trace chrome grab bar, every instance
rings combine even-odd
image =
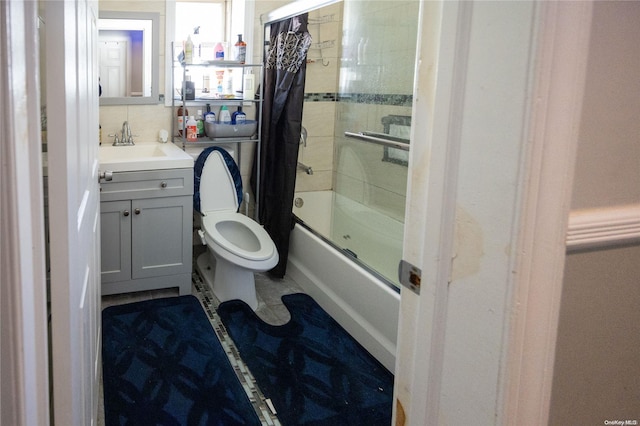
[[[344,134],[347,137],[359,139],[363,141],[385,146],[391,147],[405,151],[409,151],[409,140],[402,138],[382,133],[365,131],[366,132],[355,132],[345,131]]]

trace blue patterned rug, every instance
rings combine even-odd
[[[241,357],[248,366],[264,395],[272,401],[277,411],[277,416],[284,425],[367,425],[391,425],[393,382],[393,375],[387,370],[318,305],[310,296],[303,294],[294,294],[281,297],[291,316],[291,322],[281,326],[272,326],[262,321],[244,302],[230,301],[219,304],[218,313],[238,349]]]
[[[261,425],[259,420],[221,345],[199,301],[193,296],[180,296],[109,307],[103,310],[103,371],[105,420],[106,426],[117,425]]]

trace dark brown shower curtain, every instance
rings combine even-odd
[[[307,30],[308,15],[304,14],[270,25],[270,41],[264,65],[261,142],[260,157],[260,177],[258,218],[275,243],[280,257],[279,262],[269,273],[277,278],[285,276],[289,247],[289,236],[294,224],[292,209],[293,203],[299,142],[301,133],[307,53],[311,43],[311,37]],[[257,184],[257,158],[254,162],[251,184],[255,192]]]

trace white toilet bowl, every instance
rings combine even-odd
[[[220,302],[236,299],[242,300],[255,310],[258,305],[255,288],[254,272],[270,270],[277,264],[279,257],[274,243],[262,226],[246,216],[237,212],[242,197],[242,188],[236,164],[226,151],[217,147],[206,149],[197,160],[195,169],[197,186],[195,207],[202,215],[200,236],[209,249],[197,258],[197,268]]]

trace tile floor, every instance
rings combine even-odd
[[[266,400],[255,384],[255,380],[240,357],[236,348],[222,324],[215,310],[219,302],[194,269],[192,280],[192,294],[198,297],[211,322],[213,327],[239,378],[263,425],[281,425],[276,416],[272,413]],[[272,279],[267,274],[257,273],[256,278],[256,287],[259,304],[256,314],[266,322],[273,325],[281,325],[289,322],[290,316],[288,311],[281,301],[281,296],[286,294],[302,292],[300,286],[294,281],[288,277],[281,279]],[[177,288],[172,289],[149,291],[107,296],[102,297],[102,309],[109,306],[129,303],[156,298],[171,297],[178,296]],[[98,421],[99,426],[104,426],[104,412],[102,388],[102,383],[100,389]],[[199,254],[197,248],[194,252],[194,259]]]

